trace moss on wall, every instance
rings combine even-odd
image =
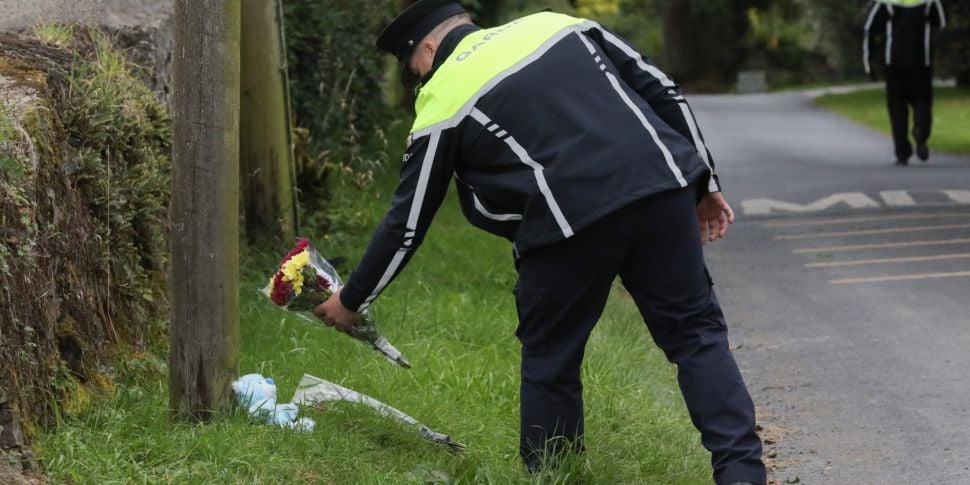
[[[113,362],[163,340],[166,318],[167,211],[170,196],[169,123],[166,111],[105,34],[95,30],[75,28],[49,44],[36,35],[0,35],[0,331],[0,398],[6,398],[26,431],[55,424],[58,414],[77,412],[89,404],[91,395],[113,391]]]

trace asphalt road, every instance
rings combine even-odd
[[[808,92],[741,96],[696,96],[689,98],[715,159],[728,199],[739,215],[727,238],[707,247],[708,263],[729,320],[732,345],[757,406],[774,479],[786,483],[819,484],[970,484],[970,158],[933,154],[928,164],[913,161],[909,167],[894,167],[891,138],[814,107]]]

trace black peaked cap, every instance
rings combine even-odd
[[[438,25],[447,18],[465,12],[461,5],[453,0],[419,0],[405,10],[388,24],[379,35],[376,42],[377,47],[395,56],[402,63],[406,63],[415,46]]]

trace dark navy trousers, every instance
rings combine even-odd
[[[703,445],[711,452],[715,483],[724,484],[745,481],[760,484],[766,483],[766,471],[761,459],[761,442],[755,430],[754,406],[728,346],[726,323],[704,263],[692,190],[686,189],[666,192],[637,201],[607,216],[568,239],[521,254],[515,263],[520,277],[515,290],[519,321],[516,334],[522,344],[520,402],[521,421],[520,452],[529,470],[540,469],[547,458],[568,449],[583,449],[584,417],[580,369],[588,337],[603,310],[613,282],[618,275],[638,307],[655,342],[678,368],[678,380],[692,421],[700,431]]]
[[[925,66],[888,66],[885,71],[886,81],[887,104],[893,136],[896,156],[897,160],[906,162],[913,153],[912,145],[909,139],[910,133],[910,112],[912,112],[912,136],[918,145],[926,142],[931,134],[932,116],[932,68]]]

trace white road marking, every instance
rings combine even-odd
[[[898,191],[881,191],[880,195],[887,205],[899,207],[910,207],[918,205],[911,195],[906,190],[900,190]]]
[[[857,260],[828,262],[808,263],[804,265],[807,268],[830,267],[838,267],[862,265],[889,264],[912,262],[933,261],[953,259],[963,259],[970,258],[970,253],[956,253],[954,254],[946,254],[926,256],[917,256],[890,258],[867,259]]]
[[[970,224],[948,224],[946,225],[937,225],[879,229],[853,231],[833,232],[824,232],[816,233],[774,236],[775,240],[795,240],[834,237],[844,237],[868,235],[891,234],[937,230],[945,230],[970,228]]]
[[[963,271],[959,272],[947,272],[937,273],[915,274],[873,277],[851,278],[828,280],[832,284],[850,284],[873,283],[918,280],[948,278],[970,277],[970,271]]]
[[[851,192],[834,194],[808,204],[800,204],[770,199],[751,199],[742,201],[742,211],[748,215],[767,215],[779,211],[799,213],[819,212],[843,203],[853,209],[870,208],[877,208],[882,206],[875,200],[862,192]]]
[[[901,215],[874,216],[842,218],[803,220],[772,222],[762,224],[763,227],[773,228],[796,227],[820,225],[829,225],[850,224],[879,221],[898,220],[934,219],[955,218],[970,218],[970,212],[951,212],[947,213],[923,214],[907,214]]]
[[[882,202],[862,192],[849,192],[832,194],[812,202],[804,204],[765,198],[743,200],[741,204],[742,212],[746,215],[767,215],[781,213],[810,213],[824,211],[836,206],[843,205],[851,209],[860,209],[886,207],[901,207],[970,205],[970,190],[924,189],[917,190],[895,190],[879,191],[879,197]],[[937,196],[942,196],[949,200],[949,204],[936,202],[921,203],[913,196],[918,193],[924,200],[928,197]]]
[[[958,244],[970,244],[970,238],[960,238],[956,239],[930,240],[884,243],[849,245],[821,247],[801,248],[793,250],[793,253],[799,254],[821,252],[831,252],[873,249],[925,246],[947,245]]]
[[[970,204],[970,190],[943,190],[942,192],[946,195],[952,200],[958,203],[965,204]]]

